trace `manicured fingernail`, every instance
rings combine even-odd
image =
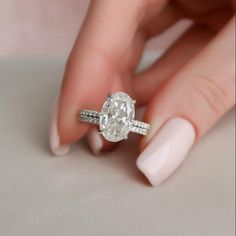
[[[96,155],[100,154],[101,150],[102,152],[103,145],[103,141],[101,136],[97,130],[95,129],[93,129],[89,131],[87,135],[88,142],[91,149],[94,154]]]
[[[58,131],[58,100],[55,105],[53,110],[51,124],[50,123],[49,140],[50,148],[53,154],[56,155],[64,155],[68,153],[69,151],[69,145],[60,145],[60,139]]]
[[[180,165],[182,163],[193,144],[195,139],[195,130],[192,124],[188,121],[182,118],[172,118],[171,120],[167,121],[157,134],[156,136],[137,159],[137,165],[153,186],[157,186],[164,182]]]

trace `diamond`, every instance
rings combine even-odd
[[[113,142],[117,142],[127,138],[130,131],[130,129],[132,125],[132,120],[133,120],[135,116],[135,112],[134,103],[132,99],[126,94],[122,92],[118,92],[114,94],[109,96],[108,97],[102,108],[102,109],[99,122],[99,126],[101,133],[104,137],[106,139],[109,141]]]

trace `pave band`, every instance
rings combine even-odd
[[[91,123],[89,124],[99,125],[100,115],[101,113],[99,112],[87,109],[83,109],[85,110],[80,110],[79,114],[80,116],[80,121],[82,122]],[[148,134],[147,133],[150,127],[150,125],[144,122],[136,120],[132,120],[131,122],[130,131],[137,134],[144,135],[144,136]]]
[[[80,121],[96,125],[99,125],[100,113],[101,112],[92,111],[94,110],[90,110],[84,109],[86,110],[80,110],[80,114],[79,112],[80,117]]]

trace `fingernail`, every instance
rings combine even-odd
[[[137,166],[146,177],[153,186],[157,186],[164,182],[180,165],[182,163],[193,144],[195,139],[195,130],[192,124],[188,121],[182,118],[172,118],[171,120],[167,121],[157,134],[156,136],[137,159]]]
[[[49,143],[51,151],[53,154],[58,156],[60,155],[64,155],[68,153],[69,151],[69,145],[60,145],[60,139],[58,131],[58,100],[57,100],[53,109],[52,116],[51,125],[50,123],[49,139]]]
[[[103,147],[103,141],[101,136],[97,130],[96,129],[92,129],[88,132],[87,136],[88,142],[91,149],[94,154],[96,155],[100,154],[101,151]]]

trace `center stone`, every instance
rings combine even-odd
[[[130,130],[131,122],[134,119],[135,113],[134,103],[132,99],[126,94],[122,92],[118,92],[108,97],[102,108],[99,125],[100,130],[105,139],[112,142],[117,142],[121,140],[126,139]]]

